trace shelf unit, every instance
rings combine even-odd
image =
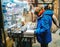
[[[53,4],[54,0],[31,0],[31,3],[36,7],[40,4]],[[48,1],[48,2],[47,3],[47,1]]]
[[[18,27],[17,23],[20,24],[22,24],[20,22],[21,18],[20,18],[23,14],[23,9],[22,8],[20,9],[18,5],[18,7],[14,6],[16,7],[13,7],[13,9],[9,9],[12,7],[8,7],[7,10],[6,10],[7,4],[2,4],[2,9],[5,8],[6,12],[3,12],[3,17],[4,21],[3,19],[4,23],[4,30],[8,30],[10,27],[10,29],[13,28]],[[3,5],[6,6],[6,7],[3,7]],[[19,24],[19,26],[20,26],[20,25]]]

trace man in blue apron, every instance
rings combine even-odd
[[[37,29],[35,30],[35,34],[37,38],[37,40],[41,45],[41,47],[48,47],[48,42],[49,44],[52,40],[51,35],[51,31],[50,31],[52,23],[53,10],[52,12],[52,10],[48,8],[48,4],[46,7],[45,5],[45,12],[44,10],[40,16],[39,16],[37,12],[35,12],[39,18],[37,18]],[[41,9],[41,11],[42,11],[42,10]],[[40,12],[39,11],[39,13],[40,13]]]

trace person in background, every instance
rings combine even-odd
[[[52,17],[52,19],[54,23],[58,28],[59,26],[59,22],[56,16],[56,13],[54,13]],[[49,3],[48,8],[52,9],[53,8],[51,4],[50,5]]]
[[[59,26],[59,22],[56,16],[57,16],[55,12],[52,17],[52,24],[51,31],[52,33],[56,33],[57,29],[58,31]],[[51,3],[50,5],[49,3],[48,8],[53,9],[53,7]]]
[[[37,37],[37,40],[41,44],[41,47],[48,47],[48,45],[52,41],[51,32],[50,30],[52,25],[52,16],[53,16],[53,11],[50,8],[48,8],[48,5],[47,6],[46,5],[44,9],[45,9],[45,11],[41,10],[39,11],[39,8],[38,11],[35,11],[35,13],[37,15],[37,17],[39,17],[39,18],[37,18],[37,27],[34,33],[36,36]],[[37,14],[42,13],[40,15]],[[39,12],[38,12],[39,11]]]

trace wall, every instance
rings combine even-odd
[[[54,12],[57,18],[58,18],[58,11],[59,5],[58,0],[55,0],[54,3]]]

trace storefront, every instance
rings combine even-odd
[[[51,4],[53,6],[54,13],[56,15],[57,18],[60,17],[59,15],[60,15],[60,6],[58,7],[58,1],[57,0],[8,0],[6,1],[6,0],[1,0],[1,3],[2,3],[2,12],[3,12],[3,18],[2,19],[3,19],[3,24],[4,24],[4,26],[2,25],[3,27],[5,35],[3,34],[4,37],[6,38],[3,38],[3,39],[7,39],[7,40],[5,40],[5,45],[7,43],[7,47],[11,47],[12,44],[17,47],[22,47],[21,45],[23,45],[21,43],[24,43],[24,46],[23,47],[25,46],[25,47],[27,47],[27,44],[28,46],[32,47],[32,40],[35,36],[34,36],[34,31],[36,29],[36,18],[35,15],[33,14],[34,13],[34,10],[32,8],[34,8],[34,7],[40,7],[46,5],[46,4]],[[33,22],[33,20],[35,18],[35,21]],[[8,41],[11,42],[11,44],[10,43],[8,43]],[[33,7],[31,8],[31,4]],[[32,11],[33,13],[30,12]],[[14,42],[15,44],[13,44]],[[9,44],[11,45],[9,46]],[[60,0],[59,0],[60,3]],[[59,9],[59,12],[58,9]],[[26,43],[26,46],[25,43]],[[18,44],[21,44],[21,45]],[[60,20],[60,18],[59,19]],[[8,34],[6,35],[6,34]],[[24,38],[22,39],[22,38]],[[3,41],[4,42],[4,40]],[[29,45],[29,44],[31,44]],[[5,32],[6,32],[6,33]],[[23,33],[24,32],[24,33]],[[23,34],[22,33],[23,33]],[[31,33],[31,34],[30,34]],[[8,38],[8,39],[7,38]],[[14,41],[13,40],[14,40]]]

